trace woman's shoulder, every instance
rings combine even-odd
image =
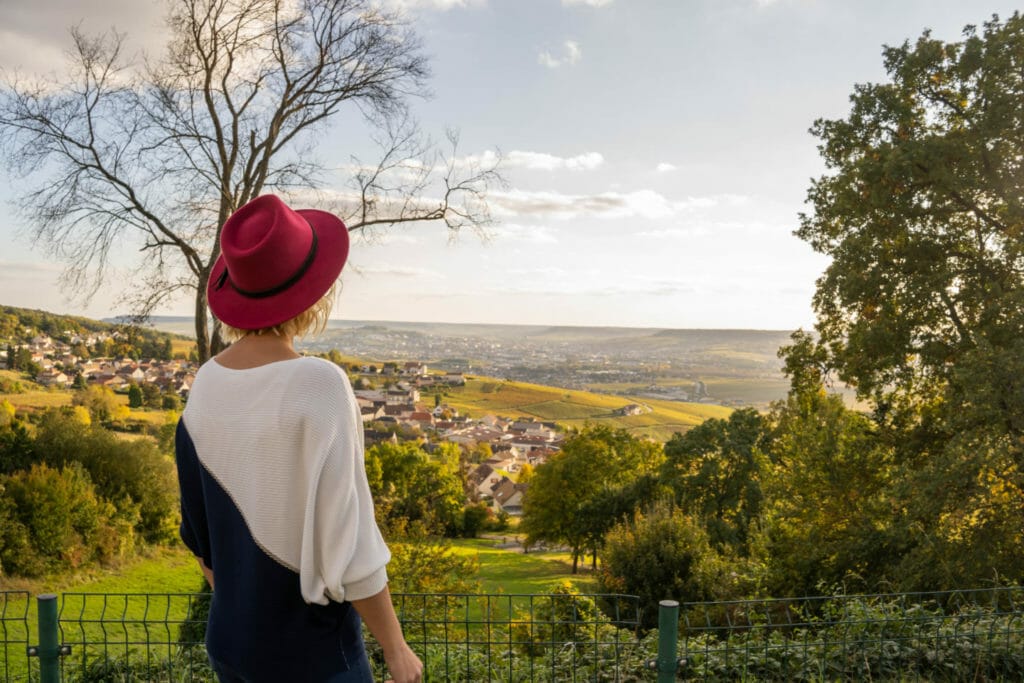
[[[304,356],[294,361],[292,371],[296,381],[312,384],[327,389],[335,389],[340,390],[347,394],[351,393],[351,387],[347,375],[343,369],[328,360],[312,356]]]

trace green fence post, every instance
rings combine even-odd
[[[40,683],[61,683],[59,634],[57,612],[57,596],[53,594],[42,594],[37,596],[38,622],[38,639],[37,654],[40,664]]]
[[[678,667],[677,652],[679,609],[679,602],[672,600],[662,600],[659,604],[659,632],[658,650],[656,664],[658,675],[657,679],[658,683],[672,683],[675,679],[675,675]]]

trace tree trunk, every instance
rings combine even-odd
[[[206,283],[208,279],[208,272],[204,272],[200,276],[196,293],[194,322],[198,361],[201,365],[211,357],[210,340],[208,326],[206,295]]]
[[[573,551],[573,559],[572,574],[574,575],[578,573],[578,569],[579,551],[575,549]]]

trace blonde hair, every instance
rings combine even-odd
[[[270,327],[252,330],[238,328],[222,323],[222,336],[232,342],[237,341],[248,335],[274,335],[288,338],[299,337],[304,337],[310,334],[319,334],[325,330],[337,294],[338,282],[335,282],[331,287],[315,304],[291,319]]]

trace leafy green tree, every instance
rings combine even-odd
[[[479,502],[466,505],[463,510],[463,517],[462,532],[465,537],[470,538],[475,538],[486,526],[489,520],[495,516],[490,506],[483,502]]]
[[[431,530],[449,536],[459,536],[462,526],[462,511],[465,499],[463,483],[459,471],[458,446],[454,457],[450,451],[443,451],[432,458],[413,441],[399,444],[381,443],[367,449],[366,458],[368,478],[377,506],[378,516],[384,528],[416,522],[422,523]]]
[[[129,407],[135,409],[143,407],[143,394],[141,389],[137,384],[133,383],[129,385],[128,396],[128,403]]]
[[[793,386],[786,400],[774,406],[772,413],[771,467],[764,475],[765,505],[762,517],[763,535],[754,542],[768,554],[766,584],[771,595],[805,595],[842,586],[864,590],[880,589],[883,581],[897,581],[897,566],[909,540],[903,531],[901,505],[896,494],[900,473],[894,449],[886,442],[877,425],[868,415],[846,408],[840,395],[828,393],[812,361],[820,350],[809,336],[797,333],[792,346],[785,349],[788,369],[800,369],[791,379]]]
[[[962,41],[942,42],[925,33],[918,40],[883,50],[887,82],[856,86],[847,118],[817,121],[813,127],[828,173],[813,182],[807,198],[813,210],[802,216],[798,235],[832,260],[815,291],[817,349],[810,354],[870,402],[878,437],[898,465],[891,491],[907,547],[892,551],[897,574],[916,589],[973,585],[996,576],[1021,581],[1024,511],[1006,502],[1021,490],[1024,455],[1024,254],[1021,158],[1024,140],[1019,122],[1024,119],[1024,100],[1020,96],[1024,18],[1017,12],[1003,22],[996,17],[979,27],[966,27]],[[842,435],[856,420],[830,411]]]
[[[890,82],[856,86],[850,115],[844,120],[819,120],[813,125],[829,174],[814,181],[807,197],[814,211],[802,216],[798,235],[832,260],[814,296],[818,333],[842,379],[852,382],[861,393],[885,403],[942,395],[948,384],[957,382],[956,369],[965,356],[997,352],[1018,339],[1024,312],[1020,227],[1024,210],[1018,199],[1024,186],[1018,167],[1024,140],[1016,124],[1024,114],[1018,86],[1020,79],[1019,51],[1024,47],[1024,18],[1016,13],[1004,23],[995,18],[979,29],[968,27],[962,42],[944,43],[926,33],[914,43],[884,49],[884,63]],[[999,389],[1007,427],[1022,428],[1020,386],[1012,383]]]
[[[142,393],[144,405],[149,408],[159,409],[162,405],[162,392],[158,385],[149,382],[145,382],[140,385]]]
[[[88,475],[80,465],[72,465],[58,470],[37,464],[28,469],[3,477],[0,482],[6,497],[10,498],[19,526],[11,534],[5,533],[4,549],[30,551],[27,557],[19,557],[9,551],[0,558],[0,562],[13,573],[33,575],[45,570],[58,570],[85,566],[94,561],[108,561],[119,557],[124,547],[123,533],[130,533],[130,529],[118,528],[115,507],[97,496]],[[32,550],[24,547],[23,540],[13,540],[26,533]]]
[[[607,593],[620,593],[639,596],[642,624],[649,628],[655,626],[658,618],[657,605],[660,600],[699,601],[726,597],[726,567],[712,547],[702,522],[670,504],[659,503],[636,515],[635,519],[621,522],[610,530],[601,551],[600,590]]]
[[[393,591],[405,593],[470,593],[479,590],[479,563],[476,557],[455,552],[447,539],[437,539],[424,524],[415,523],[391,527],[388,541],[392,554],[392,559],[388,566],[389,582]]]
[[[15,350],[15,362],[12,368],[24,371],[33,376],[34,377],[36,373],[31,372],[29,366],[31,365],[35,365],[32,359],[32,352],[26,347],[20,347]]]
[[[37,459],[54,467],[65,467],[76,463],[84,467],[100,495],[114,504],[125,519],[129,519],[141,538],[149,542],[158,543],[172,539],[176,534],[176,519],[178,511],[178,492],[173,464],[150,439],[125,441],[102,427],[85,425],[64,411],[52,410],[45,413],[38,426],[34,446]]]
[[[0,474],[9,474],[16,471],[26,469],[35,461],[35,454],[31,437],[26,426],[2,408],[11,405],[4,400],[0,405],[0,416],[10,415],[10,419],[0,426]]]
[[[761,483],[768,461],[763,449],[769,433],[766,421],[755,409],[736,410],[726,419],[710,419],[683,434],[676,433],[665,446],[666,460],[662,467],[662,481],[674,490],[676,504],[705,523],[712,543],[718,548],[726,545],[745,556],[750,529],[760,515],[764,496]]]
[[[524,511],[520,527],[527,535],[528,544],[543,541],[568,544],[573,556],[573,572],[577,572],[579,559],[586,550],[595,553],[607,530],[633,508],[623,509],[613,503],[624,498],[620,494],[646,474],[652,473],[661,464],[663,457],[661,445],[634,437],[625,430],[615,430],[603,425],[589,425],[566,440],[561,451],[536,468],[524,497]]]
[[[93,421],[99,424],[108,422],[114,418],[117,408],[121,405],[113,391],[108,387],[100,385],[89,385],[83,390],[77,391],[72,398],[72,405],[81,405],[88,409]]]

